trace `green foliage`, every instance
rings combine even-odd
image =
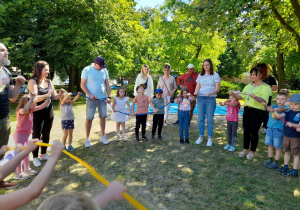
[[[218,98],[228,98],[229,94],[229,91],[232,90],[236,91],[237,90],[242,91],[245,86],[245,84],[243,83],[230,82],[226,81],[221,81],[220,86],[220,90],[218,94],[217,95]]]
[[[156,90],[159,78],[158,76],[157,78],[153,78],[153,86],[154,92]]]
[[[135,84],[134,83],[130,83],[127,87],[126,85],[126,89],[127,95],[128,97],[132,98],[136,97],[134,95],[134,86]]]

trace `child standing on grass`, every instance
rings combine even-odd
[[[274,113],[275,112],[276,112],[280,115],[284,112],[288,110],[290,108],[287,106],[285,106],[285,104],[288,100],[288,91],[281,90],[277,93],[276,97],[276,101],[277,105],[274,105],[267,107],[267,111],[269,111],[269,117],[267,125],[267,130],[265,140],[265,145],[268,145],[268,160],[265,161],[263,165],[269,168],[270,169],[275,169],[279,168],[278,162],[280,158],[283,138],[284,128],[284,122],[277,117],[279,116]],[[275,160],[274,161],[273,154],[273,148],[277,149],[276,150]]]
[[[153,117],[152,137],[152,140],[155,140],[155,134],[157,126],[158,124],[158,139],[161,140],[162,140],[162,138],[161,133],[164,121],[164,116],[165,112],[164,108],[164,104],[167,104],[167,97],[162,97],[163,91],[162,89],[157,89],[155,93],[156,99],[155,97],[152,101],[152,106],[159,110],[159,111],[154,114]]]
[[[146,135],[146,130],[147,114],[144,114],[149,112],[149,104],[153,100],[148,97],[148,96],[144,94],[144,89],[145,85],[144,84],[140,84],[136,89],[136,90],[138,94],[133,100],[132,107],[132,114],[135,115],[136,115],[136,124],[135,131],[136,139],[139,143],[140,141],[139,136],[139,132],[140,124],[142,127],[142,140],[143,140],[147,141],[148,139]],[[134,108],[135,104],[137,104],[137,108],[136,112],[134,112]],[[153,107],[151,108],[154,108],[152,109],[156,111],[157,110]],[[151,104],[152,107],[154,105]]]
[[[69,135],[68,142],[69,144],[68,149],[69,151],[73,151],[75,150],[72,145],[72,141],[74,125],[74,118],[75,120],[73,109],[72,107],[75,102],[77,101],[81,94],[81,92],[78,92],[76,96],[72,101],[71,98],[72,93],[67,93],[63,94],[60,104],[61,116],[61,121],[63,133],[63,135],[62,142],[64,146],[66,142],[66,140]],[[67,150],[66,146],[65,146],[65,150]]]
[[[184,143],[183,134],[183,130],[185,133],[185,141],[188,145],[190,143],[189,140],[189,129],[190,117],[191,101],[195,101],[195,97],[190,94],[188,88],[184,86],[182,86],[181,91],[181,93],[177,95],[177,98],[175,99],[175,103],[179,103],[179,112],[178,116],[179,122],[179,127],[180,143],[182,144]]]
[[[227,112],[226,116],[227,124],[227,137],[228,142],[226,146],[225,145],[224,149],[234,152],[236,148],[235,148],[237,140],[237,135],[238,123],[239,117],[238,117],[240,105],[239,100],[234,98],[231,93],[229,96],[229,100],[225,101],[224,103],[220,102],[219,104],[220,106],[224,106],[227,105]],[[235,91],[235,93],[238,93],[240,91]]]
[[[128,115],[124,114],[123,113],[127,113],[131,113],[131,110],[129,102],[129,97],[127,97],[126,90],[124,86],[122,86],[118,88],[116,96],[114,98],[112,106],[113,111],[111,115],[111,119],[116,122],[116,130],[117,134],[116,139],[117,143],[120,139],[120,126],[122,126],[123,140],[125,143],[127,140],[125,128],[125,122],[129,121],[128,120]],[[126,104],[128,108],[128,110],[127,111]],[[119,112],[124,112],[122,113],[121,113]]]
[[[285,152],[284,159],[284,166],[278,170],[278,173],[282,174],[282,175],[294,177],[298,177],[299,160],[300,150],[300,134],[296,129],[300,128],[300,94],[293,94],[289,100],[290,104],[290,110],[286,112],[285,119],[287,121],[286,126],[284,126],[283,150]],[[289,170],[288,166],[290,158],[290,154],[292,154],[294,158],[293,166],[293,170]],[[281,116],[279,117],[284,116],[284,114],[281,114]]]
[[[41,110],[45,108],[50,102],[50,100],[48,96],[46,99],[41,105],[37,106],[36,105],[37,102],[35,93],[30,95],[26,95],[22,96],[20,100],[16,109],[17,121],[17,125],[13,137],[16,145],[21,144],[25,146],[27,145],[29,136],[32,132],[33,122],[33,112]],[[30,167],[29,160],[29,156],[28,154],[18,166],[16,169],[16,172],[14,176],[14,179],[19,180],[24,180],[28,179],[32,176],[37,174],[37,171],[33,170]],[[24,169],[22,169],[22,162],[24,165]]]

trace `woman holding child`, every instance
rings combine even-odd
[[[265,107],[261,104],[268,102],[269,97],[272,93],[271,89],[269,85],[262,81],[268,76],[269,72],[269,67],[266,63],[262,63],[257,65],[251,69],[250,73],[251,75],[252,83],[248,84],[243,90],[241,94],[230,93],[234,96],[233,97],[239,100],[245,100],[244,109],[243,119],[244,139],[244,149],[239,153],[239,157],[243,157],[247,156],[248,161],[254,159],[256,149],[258,144],[258,132],[264,118]],[[251,143],[250,153],[249,151],[249,147]]]
[[[157,86],[157,89],[162,89],[163,91],[163,97],[166,97],[167,99],[167,103],[169,103],[174,95],[177,89],[177,85],[176,81],[174,77],[170,75],[171,67],[172,66],[168,63],[165,63],[164,67],[163,68],[164,75],[159,78]],[[167,123],[166,123],[169,113],[170,104],[166,106],[165,107],[164,122],[164,126],[167,126]]]
[[[54,100],[58,100],[65,90],[61,89],[58,95],[51,80],[47,79],[50,72],[49,65],[46,61],[38,61],[35,65],[33,71],[33,77],[29,80],[28,85],[30,92],[37,95],[37,106],[43,103],[47,97],[49,97]],[[45,108],[41,110],[37,111],[33,113],[33,129],[32,138],[42,139],[44,143],[49,143],[50,133],[52,127],[54,115],[53,112],[53,107],[50,99],[49,105]],[[41,166],[41,160],[48,160],[50,156],[46,155],[47,147],[41,147],[41,153],[40,161],[38,157],[39,147],[33,151],[33,163],[35,167]]]

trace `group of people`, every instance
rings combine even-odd
[[[137,76],[134,89],[134,98],[130,107],[125,87],[119,87],[111,105],[113,111],[110,118],[116,122],[116,141],[120,141],[120,126],[122,130],[123,141],[127,141],[125,124],[128,120],[128,116],[136,116],[135,131],[135,137],[136,141],[147,140],[146,128],[149,124],[149,104],[154,111],[151,140],[155,140],[157,131],[157,139],[162,140],[162,128],[167,125],[170,103],[174,101],[178,104],[179,143],[190,143],[189,136],[189,126],[197,103],[199,137],[195,143],[202,144],[205,131],[205,120],[207,124],[207,146],[212,146],[213,142],[214,118],[217,94],[220,90],[220,77],[214,70],[211,59],[205,59],[200,73],[195,72],[195,67],[192,63],[187,66],[187,72],[177,78],[177,84],[174,77],[170,76],[171,65],[166,63],[163,68],[164,75],[159,78],[157,88],[154,92],[153,82],[148,64],[141,67],[141,73]],[[258,143],[258,133],[267,111],[269,111],[265,143],[268,147],[268,160],[263,164],[269,168],[279,168],[278,162],[282,145],[285,153],[284,160],[284,166],[278,172],[288,176],[298,177],[300,145],[300,98],[298,94],[294,94],[288,101],[288,95],[283,91],[278,92],[276,99],[277,105],[269,106],[272,93],[272,85],[264,82],[269,76],[269,67],[265,64],[258,64],[250,71],[252,82],[241,91],[230,91],[229,100],[219,105],[227,105],[227,122],[228,144],[223,148],[234,152],[237,141],[238,117],[240,105],[239,100],[245,100],[243,119],[244,150],[239,153],[239,157],[246,157],[249,161],[255,157],[255,153]],[[16,145],[30,145],[28,139],[31,133],[33,139],[41,139],[45,143],[49,143],[50,133],[54,119],[52,101],[60,99],[61,119],[63,133],[62,144],[58,147],[62,146],[64,150],[74,151],[72,144],[74,124],[74,115],[72,106],[81,95],[80,91],[72,101],[71,94],[62,89],[57,92],[51,80],[47,79],[50,66],[46,61],[38,61],[34,66],[32,78],[28,81],[28,88],[30,94],[22,96],[16,109],[17,121],[17,126],[13,136]],[[105,129],[107,114],[107,105],[111,103],[111,87],[109,83],[109,76],[104,59],[98,56],[91,65],[84,68],[81,75],[81,87],[86,95],[86,117],[85,128],[86,134],[85,147],[90,147],[90,133],[95,113],[98,109],[101,130],[100,143],[108,144],[105,134]],[[10,65],[7,48],[0,42],[0,104],[2,110],[0,114],[0,148],[7,145],[10,133],[9,108],[9,101],[17,101],[21,85],[26,81],[21,75],[17,77],[13,86],[11,73],[3,66]],[[15,179],[27,179],[38,174],[38,172],[30,168],[28,154],[19,150],[1,161],[0,170],[22,152],[24,158],[17,161]],[[30,146],[33,156],[33,163],[35,167],[41,166],[40,160],[49,160],[53,157],[46,154],[47,147],[42,147],[39,157],[39,147]],[[6,189],[17,187],[18,183],[6,182],[0,177],[0,187]],[[287,169],[291,153],[294,157],[293,170]],[[276,156],[273,160],[273,145],[276,149]],[[178,85],[180,86],[180,93],[175,97]],[[139,132],[140,127],[142,135],[140,140]],[[1,159],[5,152],[2,148]],[[65,146],[67,137],[69,145]],[[285,117],[287,123],[283,123]],[[56,151],[58,157],[60,152]]]

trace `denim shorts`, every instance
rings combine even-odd
[[[61,122],[62,126],[62,130],[67,129],[74,129],[74,120],[64,120],[62,121]]]
[[[267,130],[265,140],[265,145],[273,145],[275,148],[280,149],[282,148],[283,136],[283,131],[282,129],[274,128],[270,128],[270,126]]]
[[[86,119],[89,120],[93,120],[95,115],[96,109],[98,106],[98,111],[100,119],[101,118],[107,118],[107,106],[106,102],[98,99],[94,100],[94,101],[87,99],[86,102]]]

